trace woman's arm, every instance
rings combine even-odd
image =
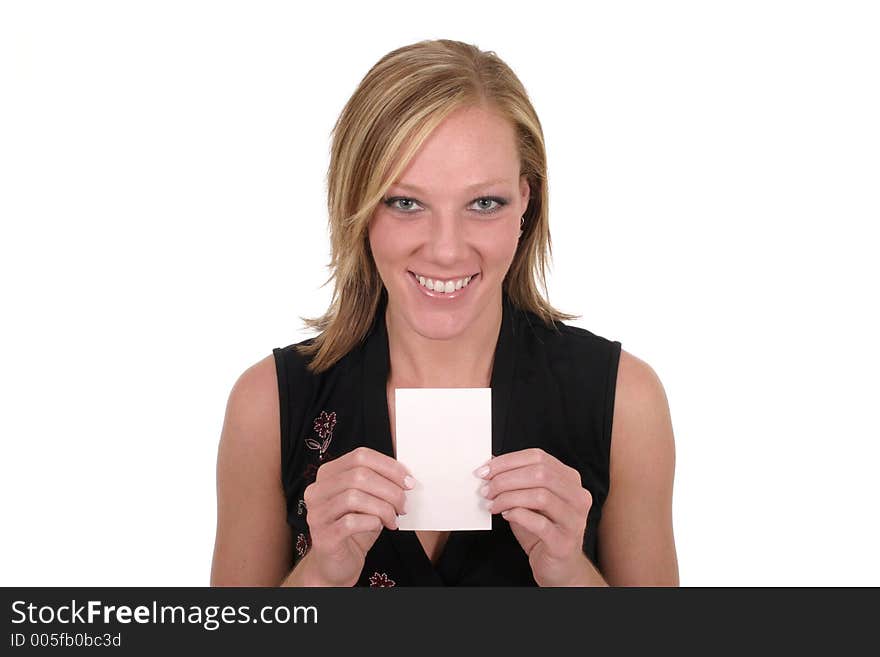
[[[234,384],[228,400],[217,458],[217,526],[210,581],[211,586],[280,586],[292,569],[292,532],[286,520],[286,502],[280,478],[280,424],[278,386],[273,355],[269,355],[245,371]]]
[[[679,576],[672,521],[672,500],[675,459],[674,439],[668,402],[662,383],[648,364],[622,350],[619,363],[612,428],[609,493],[604,505],[598,529],[598,559],[603,577],[612,586],[679,586]]]

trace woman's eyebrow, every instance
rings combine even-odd
[[[498,183],[506,183],[507,179],[495,179],[487,181],[475,183],[467,186],[463,189],[470,190],[486,187]],[[406,189],[419,194],[424,194],[425,190],[415,185],[407,183],[402,182],[398,183],[395,183],[391,186],[402,189]]]

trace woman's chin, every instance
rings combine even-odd
[[[410,324],[414,331],[426,339],[437,340],[452,340],[465,333],[469,323],[462,313],[454,311],[436,311],[432,312],[414,311],[410,316]]]

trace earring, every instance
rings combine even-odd
[[[520,219],[521,229],[524,223],[524,215]],[[523,232],[522,228],[519,232],[519,236],[521,237],[523,233]]]

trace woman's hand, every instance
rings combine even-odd
[[[528,556],[535,580],[541,586],[565,586],[577,581],[583,574],[587,558],[583,551],[583,542],[588,513],[592,504],[592,496],[581,484],[581,474],[538,447],[505,454],[493,458],[488,462],[489,472],[481,476],[488,481],[481,491],[491,502],[489,508],[492,513],[500,513],[508,521],[515,536]]]
[[[384,526],[390,529],[397,529],[396,515],[405,515],[405,499],[404,488],[412,488],[412,481],[403,465],[393,458],[367,447],[360,447],[320,466],[317,471],[316,480],[305,489],[304,496],[311,539],[311,545],[302,565],[310,569],[309,576],[302,579],[324,586],[353,586],[357,581],[363,568],[366,554],[374,543]]]

